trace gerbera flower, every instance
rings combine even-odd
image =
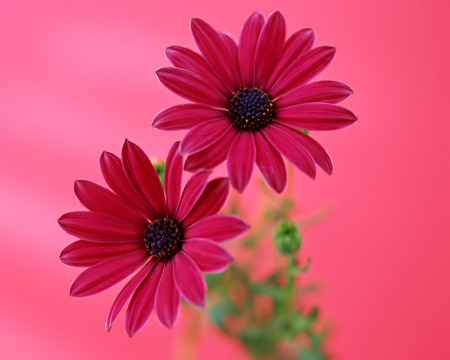
[[[207,182],[211,171],[201,171],[193,174],[181,193],[182,164],[183,159],[179,152],[179,142],[173,145],[167,158],[164,180],[164,190],[153,165],[143,151],[135,144],[126,139],[122,151],[122,159],[105,151],[100,158],[102,174],[112,191],[92,182],[83,180],[75,182],[75,194],[88,211],[78,211],[65,214],[59,219],[60,226],[68,233],[81,239],[64,248],[61,254],[61,261],[67,265],[89,267],[73,281],[70,290],[71,296],[82,297],[95,294],[112,286],[137,271],[133,278],[124,286],[112,306],[106,322],[108,331],[130,296],[131,298],[126,315],[125,325],[127,333],[132,336],[147,322],[154,309],[161,324],[171,328],[177,318],[181,296],[190,303],[202,307],[205,303],[206,286],[202,272],[218,272],[224,270],[232,260],[229,252],[217,243],[236,237],[248,228],[247,224],[234,215],[217,215],[228,194],[228,179],[220,178]]]
[[[266,21],[260,13],[254,13],[246,21],[241,32],[238,46],[228,35],[215,30],[203,20],[195,19],[191,20],[191,31],[201,54],[180,46],[172,46],[166,49],[167,57],[174,67],[163,68],[157,71],[158,78],[168,89],[194,103],[174,106],[159,113],[154,119],[153,126],[161,130],[173,130],[190,129],[181,142],[181,153],[188,156],[185,165],[186,170],[211,169],[226,160],[228,172],[232,186],[242,193],[249,182],[255,162],[270,187],[280,193],[286,186],[286,170],[282,155],[299,169],[314,179],[316,172],[315,162],[329,175],[333,171],[330,157],[319,143],[298,129],[311,130],[336,130],[353,124],[357,119],[352,112],[335,104],[349,97],[353,93],[347,85],[334,81],[309,82],[330,64],[335,55],[335,49],[328,46],[312,48],[315,38],[314,30],[303,29],[296,32],[286,40],[286,26],[283,16],[276,11]]]

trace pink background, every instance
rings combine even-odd
[[[97,158],[105,148],[117,153],[127,136],[151,154],[162,157],[181,133],[162,133],[150,128],[151,119],[160,110],[181,101],[158,83],[153,71],[168,64],[164,56],[164,47],[175,44],[194,47],[188,28],[190,17],[200,17],[237,38],[245,16],[258,9],[266,16],[279,9],[286,17],[289,34],[303,26],[316,29],[318,45],[332,45],[338,48],[336,60],[320,77],[347,82],[356,93],[345,104],[359,116],[357,125],[339,132],[314,134],[334,158],[335,172],[330,178],[321,172],[315,182],[297,173],[296,180],[297,197],[305,214],[331,202],[339,210],[321,226],[305,231],[305,254],[314,258],[310,278],[324,284],[319,297],[327,318],[335,328],[329,345],[335,359],[442,359],[450,357],[449,224],[449,105],[450,63],[448,18],[450,11],[447,1],[376,0],[302,1],[167,1],[45,1],[8,0],[1,3],[0,25],[0,143],[1,157],[0,198],[1,239],[0,354],[1,359],[74,359],[175,358],[183,321],[172,332],[161,327],[153,316],[146,328],[131,339],[124,334],[122,314],[109,334],[103,326],[118,287],[90,298],[76,299],[68,297],[69,284],[80,270],[64,266],[58,259],[61,249],[75,239],[61,232],[55,220],[65,212],[81,208],[72,192],[73,180],[83,178],[101,182]],[[198,359],[244,359],[237,345],[213,332],[203,333]]]

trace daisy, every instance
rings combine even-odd
[[[315,38],[314,30],[303,29],[296,32],[286,40],[286,27],[284,17],[277,11],[266,20],[260,13],[255,13],[248,17],[241,32],[238,45],[230,36],[215,30],[203,20],[195,19],[191,20],[191,32],[202,55],[181,46],[172,46],[166,49],[166,56],[174,66],[160,69],[156,73],[160,81],[170,90],[193,103],[174,106],[160,112],[153,121],[153,126],[160,130],[175,130],[190,129],[181,142],[181,153],[188,156],[185,165],[186,170],[212,169],[227,159],[228,172],[232,186],[242,193],[250,180],[255,162],[269,186],[278,193],[285,188],[287,179],[285,166],[282,155],[310,177],[315,178],[317,164],[329,175],[332,171],[332,163],[329,156],[320,144],[300,130],[337,130],[353,124],[357,119],[351,111],[335,104],[350,96],[353,92],[347,85],[334,81],[309,82],[330,64],[335,55],[335,48],[324,46],[312,48]]]
[[[64,248],[60,257],[63,263],[73,266],[89,267],[72,282],[70,296],[81,297],[92,295],[109,288],[132,274],[137,272],[123,288],[113,303],[106,322],[106,327],[108,331],[125,304],[131,296],[126,314],[125,325],[127,333],[131,336],[144,326],[154,309],[159,322],[171,328],[177,319],[181,295],[189,303],[201,307],[205,305],[206,285],[202,272],[219,272],[228,267],[233,259],[228,251],[217,243],[235,238],[249,227],[242,220],[232,215],[217,215],[228,195],[228,178],[218,178],[208,182],[210,171],[199,171],[190,178],[182,192],[181,187],[183,159],[179,152],[179,142],[173,145],[167,158],[164,179],[164,190],[153,165],[143,151],[135,144],[126,139],[122,151],[122,159],[109,152],[104,152],[100,159],[102,174],[111,190],[89,181],[75,181],[75,194],[88,211],[78,211],[65,214],[58,220],[60,225],[67,233],[81,239]]]

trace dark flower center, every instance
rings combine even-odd
[[[182,230],[177,221],[168,216],[158,219],[149,223],[145,229],[144,238],[144,244],[148,251],[148,255],[156,259],[170,259],[181,249],[183,237]]]
[[[229,117],[236,127],[241,130],[257,130],[272,122],[275,115],[275,106],[269,95],[265,92],[257,87],[247,87],[238,90],[232,95],[227,109]]]

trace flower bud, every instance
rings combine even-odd
[[[282,254],[294,254],[300,249],[301,243],[301,237],[299,233],[298,229],[294,222],[283,218],[276,228],[274,235],[274,239],[275,245],[278,251]]]

